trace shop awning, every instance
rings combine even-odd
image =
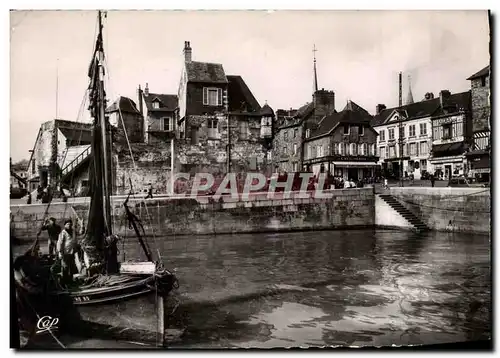
[[[489,152],[485,150],[477,150],[469,152],[465,155],[468,157],[480,156],[489,155]]]
[[[335,161],[331,163],[339,167],[376,167],[377,165],[377,163],[371,162],[355,162],[339,161],[337,162]]]
[[[462,154],[465,150],[464,143],[462,142],[456,142],[454,143],[450,143],[437,145],[433,145],[432,150],[433,156],[435,157],[450,156],[458,155]]]
[[[406,160],[408,160],[412,159],[408,156],[404,156],[406,157],[398,157],[388,158],[384,159],[384,162],[398,162]]]
[[[475,158],[471,160],[470,159],[471,169],[479,169],[490,168],[490,158],[488,157],[478,157],[480,158]]]

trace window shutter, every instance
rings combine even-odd
[[[203,103],[204,105],[208,105],[208,88],[204,87],[203,90]]]
[[[223,105],[222,96],[222,89],[220,88],[218,88],[218,106],[222,106]]]

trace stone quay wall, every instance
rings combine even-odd
[[[257,193],[246,196],[240,194],[238,198],[225,195],[215,202],[211,196],[161,198],[144,200],[130,198],[129,207],[142,221],[146,234],[154,234],[159,236],[275,232],[338,229],[373,227],[375,223],[375,199],[372,187],[359,189],[328,190],[323,193],[331,194],[329,198],[319,198],[315,192]],[[66,218],[83,219],[84,227],[89,207],[89,199],[76,203],[52,203],[47,211],[47,205],[38,204],[24,205],[11,205],[11,229],[16,238],[21,239],[34,238],[44,219],[51,216],[60,221]],[[127,224],[123,204],[125,197],[114,197],[112,208],[115,234],[130,236],[132,233]]]
[[[409,187],[403,188],[391,187],[390,194],[396,198],[399,202],[423,221],[432,230],[442,231],[476,233],[483,233],[487,234],[491,232],[491,193],[489,188],[452,188],[448,187],[438,188]]]

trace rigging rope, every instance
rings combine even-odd
[[[121,109],[120,101],[120,95],[117,95],[118,99],[118,103],[117,104],[120,120],[122,124],[125,137],[131,158],[134,170],[137,174],[138,168],[134,158],[129,138],[126,129]],[[153,243],[156,249],[158,256],[160,262],[162,262],[162,258],[156,242],[156,237],[151,215],[150,215],[146,201],[144,199],[140,202],[144,204],[149,225],[151,228],[153,240]],[[110,93],[112,87],[111,82],[109,66],[107,61],[107,57],[105,57],[104,62],[109,85],[110,89]],[[132,194],[134,201],[138,201],[133,188],[131,188]],[[130,101],[129,97],[123,97],[128,99]],[[130,174],[129,176],[129,182],[130,180]]]

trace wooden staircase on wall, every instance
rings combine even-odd
[[[415,231],[420,232],[425,232],[430,230],[418,217],[409,210],[402,205],[398,200],[391,195],[385,194],[379,194],[380,199],[381,198],[407,221],[413,226]]]

